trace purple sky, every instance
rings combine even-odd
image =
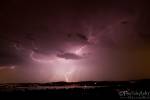
[[[148,0],[116,0],[86,1],[61,0],[53,2],[50,0],[45,1],[31,0],[10,0],[8,1],[0,1],[0,64],[0,82],[38,82],[61,81],[85,81],[94,80],[99,81],[108,80],[128,80],[137,79],[150,78],[150,32],[149,28],[150,16],[150,8]]]

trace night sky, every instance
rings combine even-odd
[[[4,0],[0,2],[0,83],[9,82],[41,82],[64,81],[70,82],[81,81],[112,81],[129,80],[150,78],[150,5],[149,0],[99,0],[95,1],[69,0],[55,0],[53,1],[49,0],[45,1],[31,0]]]

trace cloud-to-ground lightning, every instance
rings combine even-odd
[[[71,81],[75,81],[72,79],[76,76],[73,76],[77,74],[75,74],[77,70],[78,68],[79,70],[78,65],[78,60],[76,61],[75,59],[71,59],[70,57],[70,59],[62,58],[58,56],[58,57],[56,56],[57,54],[54,56],[43,55],[42,57],[40,56],[38,56],[38,54],[36,52],[32,51],[31,50],[30,55],[31,59],[36,62],[40,63],[47,66],[49,65],[49,69],[50,68],[53,66],[52,70],[53,69],[54,76],[58,78],[58,77],[62,77],[62,75],[64,76],[64,80],[67,82]],[[84,57],[84,54],[87,52],[84,52],[84,49],[86,49],[87,45],[83,45],[77,48],[73,48],[71,51],[74,55],[78,55],[79,56]]]

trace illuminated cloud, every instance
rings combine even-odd
[[[61,54],[57,54],[57,57],[64,58],[65,59],[67,59],[70,60],[68,59],[73,60],[77,60],[82,59],[82,57],[74,53],[63,53]]]
[[[12,70],[16,68],[16,66],[12,65],[8,65],[10,66],[0,66],[0,70],[4,70],[7,69]]]

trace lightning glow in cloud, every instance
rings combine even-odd
[[[74,59],[67,59],[64,57],[65,58],[61,57],[44,55],[45,56],[40,56],[36,53],[33,50],[30,54],[31,59],[35,62],[37,62],[43,64],[42,66],[44,65],[48,66],[49,64],[50,69],[53,69],[53,74],[56,78],[57,79],[64,79],[66,82],[73,81],[75,80],[73,79],[76,71],[80,68],[78,68],[79,64],[79,61],[77,61]],[[72,49],[71,52],[72,50],[72,54],[77,55],[82,57],[84,53],[84,49],[88,46],[86,45],[84,45],[76,49]]]
[[[43,63],[51,63],[53,60],[41,58],[42,57],[34,57],[38,55],[36,54],[32,51],[30,54],[31,59],[36,62]]]

